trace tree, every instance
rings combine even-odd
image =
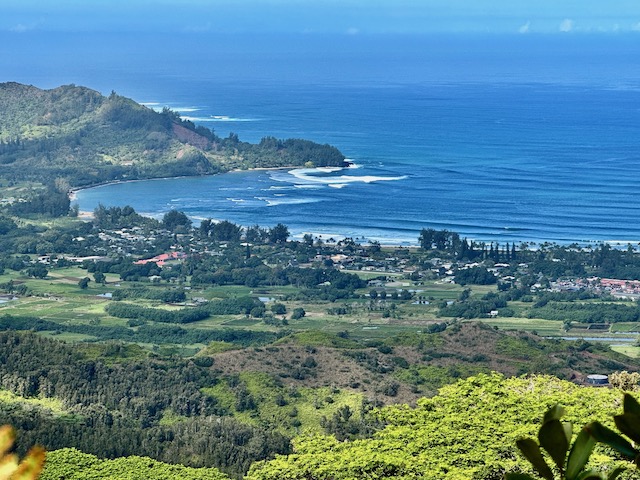
[[[16,223],[12,220],[9,218],[3,216],[1,217],[0,218],[0,235],[4,235],[13,230],[18,228]]]
[[[39,265],[35,265],[31,267],[27,268],[26,272],[29,277],[37,278],[42,279],[46,278],[48,274],[48,272],[47,268],[40,264]]]
[[[88,288],[88,283],[89,285],[90,279],[87,277],[83,277],[85,278],[80,279],[78,283],[78,286],[82,289],[84,290]]]
[[[264,241],[268,238],[269,234],[266,230],[257,225],[246,228],[245,237],[246,241],[252,243],[259,243]]]
[[[290,234],[287,226],[281,223],[279,223],[268,231],[268,235],[269,241],[273,243],[286,243],[287,240]]]
[[[426,229],[423,228],[420,233],[419,238],[420,247],[423,249],[428,250],[432,248],[434,242],[435,230],[430,228]]]
[[[296,307],[292,312],[291,319],[294,320],[296,320],[302,318],[306,315],[306,313],[304,309],[300,307]]]
[[[95,272],[94,275],[94,281],[97,283],[104,284],[106,281],[106,276],[101,272]]]
[[[312,246],[313,244],[313,237],[312,235],[307,233],[303,237],[303,243],[309,246]]]
[[[211,234],[215,240],[219,241],[238,242],[241,238],[242,228],[234,223],[225,220],[211,226],[210,227]]]
[[[614,372],[609,375],[609,381],[612,386],[619,389],[627,391],[633,391],[638,389],[638,384],[640,381],[640,373],[634,372],[621,371],[619,372]]]
[[[163,217],[162,224],[164,228],[173,232],[179,231],[186,232],[190,228],[192,223],[185,213],[174,209],[166,213]]]
[[[287,310],[285,305],[281,303],[274,303],[270,308],[272,312],[273,313],[277,315],[282,315],[286,314]]]

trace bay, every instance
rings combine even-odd
[[[634,174],[640,159],[635,140],[640,137],[640,95],[636,90],[563,85],[513,84],[377,85],[225,86],[226,102],[193,82],[189,97],[144,99],[158,105],[168,105],[194,121],[214,128],[221,136],[235,131],[242,138],[257,142],[264,135],[305,138],[337,145],[359,168],[336,171],[267,171],[232,173],[212,177],[136,182],[105,186],[78,192],[77,200],[82,210],[91,210],[99,203],[110,205],[130,204],[143,213],[159,216],[174,207],[195,218],[227,219],[244,225],[285,223],[296,236],[306,233],[328,237],[363,237],[393,244],[416,244],[420,228],[450,229],[475,240],[503,242],[637,242],[640,238],[640,203],[636,200],[640,178]]]

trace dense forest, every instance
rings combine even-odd
[[[215,399],[203,393],[201,388],[213,386],[220,380],[210,368],[210,362],[204,361],[127,359],[130,352],[123,345],[109,344],[103,348],[99,359],[90,358],[95,352],[40,338],[32,334],[1,333],[0,338],[1,387],[23,398],[42,398],[57,399],[60,403],[59,411],[0,401],[0,423],[11,423],[19,432],[18,451],[25,451],[27,446],[38,443],[49,449],[70,447],[112,458],[133,455],[146,455],[166,462],[188,464],[196,467],[215,465],[232,474],[241,474],[255,460],[290,451],[289,439],[269,429],[245,425],[226,415],[225,408],[215,403]],[[172,416],[181,421],[161,421]]]

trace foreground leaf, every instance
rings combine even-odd
[[[45,460],[45,452],[44,448],[38,446],[31,448],[27,455],[20,464],[16,472],[11,476],[11,480],[32,480],[38,477],[43,468]]]
[[[621,432],[628,436],[631,440],[637,444],[640,443],[640,416],[630,413],[625,412],[621,415],[614,416],[614,420],[617,427]]]
[[[558,420],[552,420],[543,424],[540,428],[538,435],[539,443],[549,454],[561,471],[563,471],[567,452],[569,448],[569,441],[566,436],[566,432],[562,423]]]
[[[13,445],[15,438],[15,433],[12,427],[8,425],[3,425],[5,426],[0,427],[0,456],[6,455],[11,449]]]
[[[608,445],[623,455],[632,460],[636,458],[637,453],[631,443],[619,434],[596,421],[589,424],[584,427],[597,441],[604,443]]]
[[[553,474],[543,457],[538,444],[533,439],[519,439],[516,443],[518,447],[534,468],[542,477],[548,480],[553,480]]]
[[[546,411],[543,418],[543,424],[553,420],[560,420],[565,413],[565,409],[561,405],[557,404]]]
[[[623,410],[625,413],[629,413],[640,416],[640,405],[636,399],[630,394],[626,393],[624,396],[623,405]]]
[[[566,474],[566,480],[574,480],[587,463],[596,443],[596,440],[585,427],[579,433],[572,447],[567,461]]]

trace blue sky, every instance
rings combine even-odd
[[[201,32],[238,33],[340,33],[344,34],[415,33],[513,33],[525,34],[546,33],[568,34],[574,33],[609,33],[640,32],[640,1],[636,0],[54,0],[2,0],[0,7],[0,31],[24,33],[34,30],[47,31],[118,31],[127,32],[164,30],[173,33]]]

